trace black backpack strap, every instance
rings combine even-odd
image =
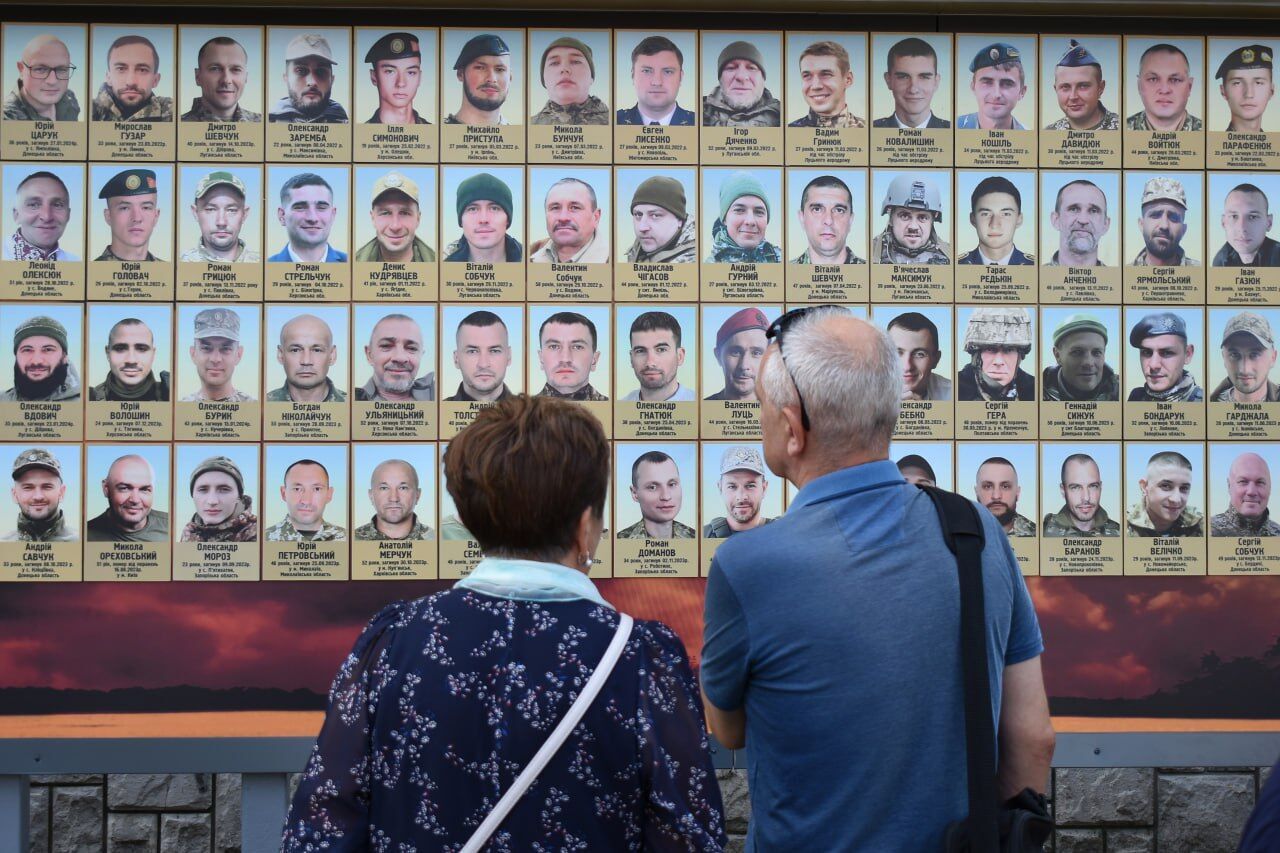
[[[981,519],[973,503],[959,495],[932,487],[920,486],[934,503],[947,547],[955,554],[958,566],[961,607],[960,632],[963,673],[969,812],[968,821],[970,850],[976,853],[996,853],[999,849],[995,776],[995,732],[993,723],[985,631],[985,611],[981,561],[985,538]]]

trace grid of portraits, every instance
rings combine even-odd
[[[1268,515],[1272,471],[1280,470],[1280,389],[1274,329],[1280,328],[1280,256],[1270,204],[1280,202],[1280,126],[1272,113],[1272,40],[1241,37],[1033,34],[497,29],[10,23],[1,32],[0,194],[6,202],[0,273],[0,340],[11,342],[0,366],[0,460],[12,461],[12,506],[0,528],[0,581],[351,580],[463,577],[481,558],[442,475],[449,442],[488,405],[514,392],[567,398],[596,416],[615,446],[605,534],[592,577],[702,576],[721,541],[782,516],[794,490],[769,470],[759,427],[757,382],[771,327],[788,310],[834,304],[886,331],[901,362],[902,408],[890,455],[905,478],[971,495],[998,517],[1027,575],[1280,574],[1280,526]]]

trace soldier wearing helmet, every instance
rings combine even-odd
[[[940,193],[935,183],[926,177],[910,174],[899,174],[890,184],[882,204],[881,215],[888,214],[888,222],[884,231],[873,239],[871,249],[872,262],[890,264],[933,264],[950,265],[951,247],[939,237],[936,227],[943,217]]]
[[[1021,361],[1029,355],[1032,341],[1031,319],[1026,309],[1007,307],[976,308],[967,323],[963,345],[971,360],[960,372],[957,379],[957,399],[961,401],[1035,401],[1035,378],[1020,367]]]

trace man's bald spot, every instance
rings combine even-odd
[[[375,343],[381,336],[378,331],[385,323],[406,322],[411,324],[416,333],[418,342],[423,343],[423,333],[420,324],[413,318],[404,314],[392,314],[384,317],[377,322],[371,331],[370,340],[371,345]]]
[[[371,477],[370,486],[375,487],[380,480],[385,478],[379,476],[385,471],[393,466],[399,466],[403,468],[406,474],[405,479],[411,482],[415,491],[419,490],[419,482],[416,470],[411,464],[406,461],[398,459],[390,459],[379,463],[373,470]]]
[[[279,342],[281,346],[286,344],[291,333],[303,334],[306,330],[314,332],[318,329],[320,334],[325,340],[327,346],[332,347],[333,343],[332,331],[326,322],[320,318],[309,314],[303,314],[291,319],[281,326]]]
[[[69,65],[70,59],[69,50],[64,42],[55,36],[48,34],[42,34],[36,36],[29,41],[23,49],[22,60],[25,64],[31,65],[37,54],[42,50],[48,48],[60,48]]]
[[[1232,463],[1229,469],[1228,480],[1233,480],[1239,474],[1246,474],[1256,476],[1260,474],[1269,480],[1270,476],[1269,467],[1265,459],[1256,453],[1248,452],[1239,455]]]
[[[113,462],[108,471],[105,480],[108,486],[124,481],[140,481],[154,485],[155,477],[154,470],[150,462],[140,455],[130,454],[118,458]],[[138,476],[140,471],[145,473],[145,480]]]

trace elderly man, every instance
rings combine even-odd
[[[1227,102],[1232,118],[1225,130],[1229,132],[1262,134],[1262,117],[1275,92],[1273,80],[1273,55],[1270,46],[1257,44],[1240,47],[1230,52],[1220,64],[1214,78],[1220,80],[1220,93]]]
[[[754,175],[746,171],[731,173],[722,183],[719,192],[719,217],[712,225],[713,246],[705,262],[712,263],[780,263],[782,259],[781,249],[767,240],[767,227],[771,217],[771,207],[764,187]]]
[[[1170,402],[1203,403],[1204,392],[1186,366],[1193,358],[1196,346],[1189,342],[1185,321],[1173,312],[1166,311],[1145,315],[1130,332],[1129,341],[1131,346],[1139,350],[1139,362],[1145,381],[1143,385],[1131,390],[1127,399],[1131,402]]]
[[[950,121],[936,116],[931,109],[932,100],[938,89],[943,75],[939,73],[936,51],[929,43],[918,37],[910,37],[893,44],[887,54],[887,68],[883,78],[894,99],[894,112],[890,115],[873,121],[871,126],[882,128],[942,129],[951,127]]]
[[[760,361],[767,346],[766,332],[771,325],[762,310],[750,307],[739,310],[725,320],[717,331],[714,355],[723,372],[724,388],[705,398],[709,401],[757,401],[757,378]]]
[[[266,529],[266,541],[347,541],[346,528],[324,520],[324,511],[335,495],[330,482],[329,473],[322,463],[309,459],[300,459],[289,465],[284,474],[284,482],[280,489],[281,498],[285,501],[287,511],[286,518]]]
[[[1062,463],[1060,474],[1060,491],[1064,500],[1063,508],[1055,514],[1045,514],[1042,526],[1042,535],[1046,537],[1118,537],[1121,532],[1120,524],[1110,518],[1100,504],[1102,489],[1102,476],[1096,461],[1089,454],[1078,453],[1068,456]]]
[[[1270,468],[1262,457],[1252,452],[1245,452],[1236,457],[1231,464],[1227,479],[1227,488],[1230,505],[1224,512],[1211,516],[1210,531],[1212,536],[1257,537],[1280,536],[1280,524],[1270,519],[1268,506],[1271,489]]]
[[[1035,537],[1037,528],[1035,522],[1018,513],[1017,506],[1021,493],[1016,467],[1006,458],[995,456],[983,461],[977,471],[975,479],[975,497],[992,514],[1009,537]]]
[[[953,392],[952,381],[935,372],[942,357],[939,340],[939,332],[935,323],[922,313],[912,311],[900,314],[891,319],[887,327],[887,334],[896,350],[900,365],[902,381],[902,400],[951,401]]]
[[[1106,87],[1100,60],[1074,37],[1054,68],[1053,90],[1063,117],[1045,126],[1046,130],[1062,131],[1073,130],[1120,130],[1120,115],[1106,108],[1101,99]]]
[[[854,216],[851,191],[845,182],[833,175],[821,175],[810,180],[802,192],[798,218],[809,246],[790,263],[802,264],[865,264],[847,244]]]
[[[682,386],[678,379],[678,372],[685,360],[685,350],[682,345],[682,332],[679,322],[670,313],[659,311],[648,311],[638,315],[632,323],[629,332],[629,349],[630,363],[640,387],[620,398],[625,401],[664,402],[688,402],[697,400],[693,390]]]
[[[108,376],[103,382],[89,389],[89,401],[167,402],[170,398],[170,375],[168,371],[161,371],[158,380],[152,368],[156,355],[156,347],[152,330],[143,322],[135,318],[126,318],[115,323],[109,332],[105,351],[108,363]]]
[[[801,93],[810,109],[805,116],[789,123],[789,127],[858,128],[866,127],[865,119],[852,115],[847,105],[847,90],[855,83],[849,56],[844,46],[832,41],[820,41],[806,47],[800,54]]]
[[[1242,311],[1231,317],[1224,328],[1221,346],[1221,352],[1227,376],[1211,393],[1209,399],[1213,402],[1241,403],[1280,402],[1280,386],[1270,380],[1270,372],[1275,366],[1277,355],[1273,332],[1266,318],[1254,312]]]
[[[445,262],[478,262],[491,263],[518,262],[523,259],[523,247],[517,238],[509,234],[513,209],[512,193],[508,186],[492,174],[482,172],[468,177],[459,183],[456,192],[456,215],[463,235],[445,249]]]
[[[150,40],[140,35],[125,35],[116,39],[108,49],[105,79],[92,103],[91,118],[95,121],[125,121],[172,122],[174,117],[172,98],[154,94],[154,90],[161,78],[158,52]]]
[[[510,397],[511,393],[505,382],[506,371],[513,361],[507,326],[498,315],[486,310],[478,310],[467,315],[457,326],[453,362],[462,377],[457,392],[444,400],[451,402],[491,402]]]
[[[422,80],[420,43],[416,36],[406,32],[391,32],[380,37],[365,54],[364,61],[370,65],[370,81],[378,91],[379,105],[366,123],[403,126],[430,123],[414,109],[414,102]]]
[[[576,401],[600,402],[609,400],[607,396],[594,389],[590,382],[590,374],[597,368],[600,358],[596,326],[590,319],[576,312],[562,311],[551,315],[540,325],[538,358],[547,382],[537,395],[563,398]]]
[[[549,188],[544,201],[544,208],[548,237],[530,247],[530,262],[571,264],[609,263],[610,256],[608,236],[599,228],[602,212],[598,206],[596,192],[591,185],[577,178],[561,178]]]
[[[695,529],[676,520],[683,503],[681,476],[676,462],[666,453],[654,450],[646,452],[637,457],[632,466],[630,491],[631,499],[639,505],[641,520],[617,532],[617,539],[695,539],[697,534]]]
[[[1018,249],[1015,243],[1017,229],[1022,226],[1021,193],[1010,180],[1002,176],[989,176],[980,181],[971,194],[971,211],[969,219],[977,234],[980,244],[974,249],[957,257],[957,264],[974,265],[1035,265],[1034,255]]]
[[[182,398],[179,402],[252,402],[256,399],[253,395],[236,389],[234,383],[234,373],[245,352],[240,340],[240,318],[235,311],[225,308],[206,308],[198,312],[194,319],[194,340],[189,349],[189,355],[195,367],[200,383],[200,389]]]
[[[480,34],[471,38],[462,48],[453,67],[462,89],[462,102],[456,113],[447,116],[443,123],[470,125],[504,125],[509,123],[500,111],[508,96],[513,77],[509,47],[500,36],[492,34]]]
[[[270,110],[268,121],[286,123],[321,123],[344,124],[349,122],[348,114],[339,102],[332,99],[336,62],[329,40],[321,34],[306,33],[295,36],[285,49],[283,78],[288,91]]]
[[[1241,183],[1232,189],[1225,198],[1221,222],[1227,240],[1212,258],[1212,267],[1269,267],[1280,266],[1280,243],[1267,236],[1273,225],[1273,216],[1270,212],[1268,198],[1260,188],[1250,183]]]
[[[15,529],[0,535],[0,541],[17,542],[67,542],[80,540],[79,533],[68,526],[61,504],[67,494],[59,460],[50,452],[42,448],[31,448],[21,452],[14,461],[12,469],[12,495],[18,510]]]
[[[111,465],[101,484],[102,492],[107,501],[107,509],[87,522],[87,542],[169,542],[169,516],[167,512],[152,508],[155,497],[155,472],[150,462],[135,453],[118,457]]]
[[[1120,380],[1114,369],[1106,363],[1106,350],[1109,334],[1105,324],[1092,315],[1080,313],[1072,315],[1063,320],[1054,331],[1052,351],[1056,364],[1045,367],[1042,377],[1043,400],[1057,402],[1102,401],[1119,401]]]
[[[261,263],[260,253],[250,249],[240,235],[251,208],[247,203],[248,193],[242,181],[230,171],[218,170],[206,175],[197,185],[191,211],[200,229],[200,238],[198,244],[181,255],[180,260],[184,262],[215,263]]]
[[[933,487],[937,485],[937,476],[932,466],[924,457],[917,454],[908,454],[897,461],[896,466],[905,481],[913,485],[921,485]]]
[[[67,402],[78,400],[81,395],[81,381],[74,364],[69,357],[67,329],[54,318],[42,315],[32,317],[19,323],[14,332],[13,345],[15,358],[13,386],[0,394],[0,402],[21,402],[36,401]]]
[[[945,544],[931,499],[904,479],[888,456],[901,387],[897,358],[885,334],[843,309],[812,306],[778,322],[761,369],[761,421],[765,459],[771,471],[799,488],[786,514],[757,531],[737,533],[715,551],[706,585],[701,681],[710,727],[725,748],[741,748],[747,741],[753,805],[747,848],[761,850],[897,850],[941,848],[945,826],[967,813],[963,682],[956,628],[959,608],[954,558]],[[1001,801],[1026,787],[1045,789],[1054,743],[1038,658],[1044,646],[1017,561],[1001,528],[986,511],[973,507],[986,536],[981,561],[989,665],[1000,686],[991,691],[1000,747],[996,772]],[[895,809],[904,786],[931,804],[926,811]],[[861,756],[851,773],[850,755]]]
[[[1104,266],[1098,255],[1101,240],[1109,230],[1110,224],[1105,193],[1094,183],[1085,179],[1077,179],[1064,184],[1057,192],[1054,209],[1050,217],[1050,225],[1059,233],[1058,248],[1044,265],[1081,267],[1090,266]]]
[[[289,320],[281,327],[276,353],[277,360],[285,370],[285,382],[281,387],[267,393],[267,402],[347,402],[347,394],[338,388],[327,374],[337,358],[337,349],[330,326],[317,316],[302,314]]]
[[[881,214],[888,217],[885,229],[872,240],[870,255],[873,263],[902,264],[950,264],[951,248],[938,234],[936,224],[942,222],[941,196],[937,186],[930,178],[920,175],[903,173],[897,176],[891,181],[882,204]]]
[[[548,94],[548,102],[529,120],[532,125],[609,125],[610,109],[600,98],[589,93],[595,78],[595,66],[592,49],[578,38],[563,36],[552,41],[544,51],[540,64],[542,85]]]
[[[764,58],[757,46],[745,41],[733,41],[722,50],[717,61],[717,73],[718,83],[711,93],[702,98],[703,127],[781,127],[781,102],[765,87],[766,75]]]
[[[241,122],[258,123],[262,121],[262,115],[244,108],[239,104],[249,80],[247,53],[242,45],[233,38],[221,36],[206,41],[198,51],[195,81],[201,90],[201,95],[194,98],[190,110],[180,117],[180,121],[213,122]]]
[[[1146,49],[1141,56],[1137,75],[1138,90],[1144,109],[1126,118],[1126,128],[1130,130],[1155,131],[1203,131],[1203,121],[1189,113],[1187,108],[1194,82],[1186,54],[1176,46],[1166,43],[1157,43]]]
[[[105,183],[99,192],[98,198],[105,200],[104,218],[110,230],[112,240],[95,261],[137,261],[156,262],[160,260],[149,250],[149,242],[160,216],[156,173],[149,169],[127,169],[116,174]]]
[[[703,536],[710,539],[726,539],[738,533],[758,527],[775,520],[764,516],[762,512],[762,506],[768,487],[764,459],[759,451],[751,447],[735,446],[726,449],[722,455],[717,489],[725,505],[726,515],[713,518],[704,528]]]
[[[633,50],[631,56],[631,72],[637,98],[635,107],[617,110],[616,123],[621,125],[695,126],[696,114],[679,106],[676,100],[684,77],[682,51],[672,40],[664,36],[653,35],[642,39]]]
[[[976,112],[958,116],[956,129],[1005,129],[1022,130],[1026,127],[1014,117],[1013,111],[1026,94],[1025,73],[1019,48],[1007,43],[997,42],[981,48],[970,62],[969,67],[972,77],[969,85],[979,106]]]
[[[626,261],[632,263],[692,263],[697,260],[695,216],[686,208],[686,198],[683,186],[678,180],[657,174],[640,183],[634,192],[630,207],[635,241],[626,253]]]
[[[69,88],[69,81],[75,70],[66,44],[52,35],[42,34],[34,37],[23,47],[21,59],[16,62],[18,74],[16,88],[7,95],[3,103],[2,113],[4,121],[75,121],[79,119],[80,107],[75,95]]]
[[[370,333],[370,342],[364,346],[364,354],[372,370],[372,376],[365,385],[355,390],[355,400],[360,401],[434,401],[436,394],[435,371],[428,370],[423,376],[418,376],[418,370],[425,351],[423,333],[418,323],[406,314],[394,313],[385,316],[376,323]]]
[[[435,538],[434,530],[416,515],[415,508],[422,494],[416,469],[409,462],[399,459],[388,459],[378,464],[371,474],[368,496],[376,512],[369,522],[356,528],[353,535],[356,540],[371,541],[429,541]]]
[[[292,175],[281,186],[277,217],[279,224],[285,228],[288,241],[279,252],[267,258],[269,262],[316,263],[342,263],[348,260],[348,254],[334,247],[328,242],[338,212],[332,188],[324,178],[315,173],[301,172]]]
[[[1200,261],[1188,256],[1180,244],[1187,231],[1186,219],[1188,207],[1185,189],[1179,180],[1162,176],[1149,179],[1144,186],[1141,204],[1141,215],[1138,223],[1144,242],[1144,247],[1135,258],[1132,266],[1200,266]]]
[[[1181,452],[1163,451],[1155,454],[1149,460],[1145,474],[1138,482],[1141,498],[1131,507],[1127,517],[1127,532],[1129,537],[1201,537],[1205,535],[1203,513],[1189,505],[1192,479],[1192,464]]]
[[[60,241],[67,228],[71,214],[69,192],[64,182],[53,172],[38,170],[24,177],[16,189],[12,213],[17,229],[4,241],[3,258],[7,260],[30,261],[80,261],[79,257],[61,248]]]
[[[414,181],[396,172],[390,172],[376,181],[372,190],[370,217],[376,236],[355,252],[354,260],[359,262],[436,263],[436,252],[417,235],[421,219],[419,186]]]
[[[962,349],[970,356],[970,363],[962,368],[957,377],[957,399],[961,401],[1035,401],[1035,378],[1021,367],[1021,362],[1029,356],[1032,344],[1030,315],[1025,308],[1006,308],[980,307],[973,310],[966,327]]]

